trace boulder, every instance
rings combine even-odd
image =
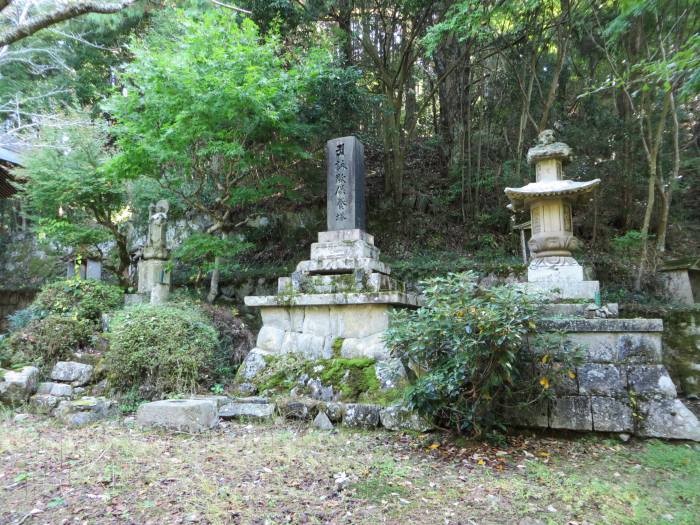
[[[292,419],[299,419],[306,420],[312,418],[312,413],[316,406],[314,402],[303,400],[288,400],[280,402],[279,407],[280,412],[284,417]]]
[[[104,397],[95,397],[88,396],[72,401],[67,400],[61,401],[58,406],[54,411],[54,416],[64,423],[71,426],[81,426],[118,415],[118,407],[115,402]]]
[[[374,428],[380,425],[380,415],[381,407],[377,405],[363,404],[347,404],[344,416],[342,421],[344,426],[355,428]]]
[[[243,383],[250,382],[261,371],[267,366],[266,356],[270,355],[269,353],[259,348],[255,348],[250,351],[242,363],[237,374],[237,381]]]
[[[409,430],[417,432],[426,432],[432,429],[430,422],[415,412],[399,404],[384,408],[380,412],[380,419],[383,427],[390,430]]]
[[[18,371],[0,370],[0,402],[8,404],[19,404],[28,400],[37,390],[39,371],[36,367],[31,366],[27,366]]]
[[[389,389],[398,387],[407,380],[407,374],[404,366],[400,359],[394,358],[390,359],[382,360],[377,361],[375,365],[376,375],[382,389]]]
[[[320,411],[317,415],[313,422],[313,426],[321,430],[333,430],[334,426],[324,411]]]
[[[639,427],[637,432],[639,436],[700,441],[700,424],[695,416],[679,399],[674,400],[655,400],[639,403],[639,410],[642,415]]]
[[[92,378],[94,369],[93,366],[81,363],[69,361],[58,361],[51,372],[51,380],[70,383],[74,386],[84,386],[88,384]]]
[[[50,414],[58,405],[61,400],[61,398],[45,393],[38,393],[30,398],[30,405],[35,413],[42,414]]]
[[[139,425],[163,428],[173,430],[191,432],[200,432],[215,427],[218,423],[218,412],[216,403],[210,400],[194,399],[178,399],[176,400],[165,400],[146,403],[140,406],[137,411],[136,420]]]

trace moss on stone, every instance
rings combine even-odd
[[[306,386],[298,380],[302,377],[317,378],[325,386],[332,386],[334,391],[340,393],[340,399],[344,401],[357,401],[361,399],[378,399],[382,397],[381,386],[376,375],[375,359],[366,358],[348,358],[336,357],[329,359],[307,360],[295,355],[267,356],[268,366],[259,373],[253,381],[261,392],[285,394],[298,386],[300,393],[305,393]],[[336,339],[334,346],[339,348],[342,344],[342,339]]]

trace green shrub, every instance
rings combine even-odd
[[[175,306],[162,306],[140,305],[117,312],[110,323],[110,346],[105,358],[109,381],[116,390],[124,392],[137,388],[142,399],[150,399],[176,393],[192,393],[200,386],[205,386],[212,382],[218,341],[216,330],[197,308],[186,308]]]
[[[91,279],[78,279],[74,278],[55,282],[42,288],[32,305],[33,309],[46,312],[50,314],[59,314],[68,315],[82,319],[99,320],[102,313],[115,309],[123,305],[123,291],[118,287],[110,285]]]
[[[397,310],[392,315],[391,324],[386,336],[387,343],[393,354],[403,360],[416,375],[407,391],[407,400],[410,406],[439,423],[460,432],[475,435],[502,428],[501,413],[504,405],[515,399],[526,402],[543,393],[554,382],[554,378],[535,376],[535,380],[528,378],[522,352],[526,335],[535,328],[536,307],[530,298],[516,285],[503,285],[487,289],[476,287],[476,273],[466,272],[422,281],[427,305],[416,310]]]
[[[86,319],[77,319],[60,315],[50,315],[44,318],[32,321],[25,327],[10,334],[6,344],[13,362],[17,363],[34,364],[45,369],[52,367],[57,361],[70,359],[73,353],[89,346],[95,329],[93,323]]]

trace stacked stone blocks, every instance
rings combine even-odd
[[[544,332],[566,332],[566,352],[578,349],[583,353],[582,362],[576,367],[573,379],[568,377],[554,386],[554,398],[510,415],[513,422],[521,425],[585,431],[624,432],[650,437],[700,440],[700,427],[695,417],[677,397],[676,389],[666,369],[661,362],[663,323],[657,319],[569,319],[544,321],[539,328]],[[530,345],[532,372],[536,376],[543,354],[542,349]]]

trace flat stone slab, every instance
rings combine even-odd
[[[589,332],[663,332],[663,321],[660,319],[547,319],[539,322],[537,326],[538,330],[543,331]]]
[[[308,294],[272,296],[248,296],[243,300],[247,306],[256,307],[295,306],[348,305],[371,304],[388,304],[400,306],[417,307],[423,305],[420,297],[414,294],[401,292],[377,292],[375,293],[347,293],[325,294]]]
[[[237,418],[241,417],[248,418],[266,419],[274,415],[275,409],[275,404],[264,401],[260,401],[261,398],[252,398],[249,402],[242,398],[241,400],[225,404],[219,408],[219,417],[226,419],[231,418]]]
[[[159,427],[171,430],[191,432],[201,432],[215,427],[218,423],[218,411],[215,401],[203,399],[179,399],[177,400],[165,400],[152,402],[141,405],[138,409],[136,419],[137,423],[143,426]]]
[[[554,300],[572,300],[585,299],[593,301],[600,290],[600,286],[598,281],[581,281],[577,282],[571,281],[563,281],[561,282],[533,282],[523,283],[528,291],[541,293]]]

